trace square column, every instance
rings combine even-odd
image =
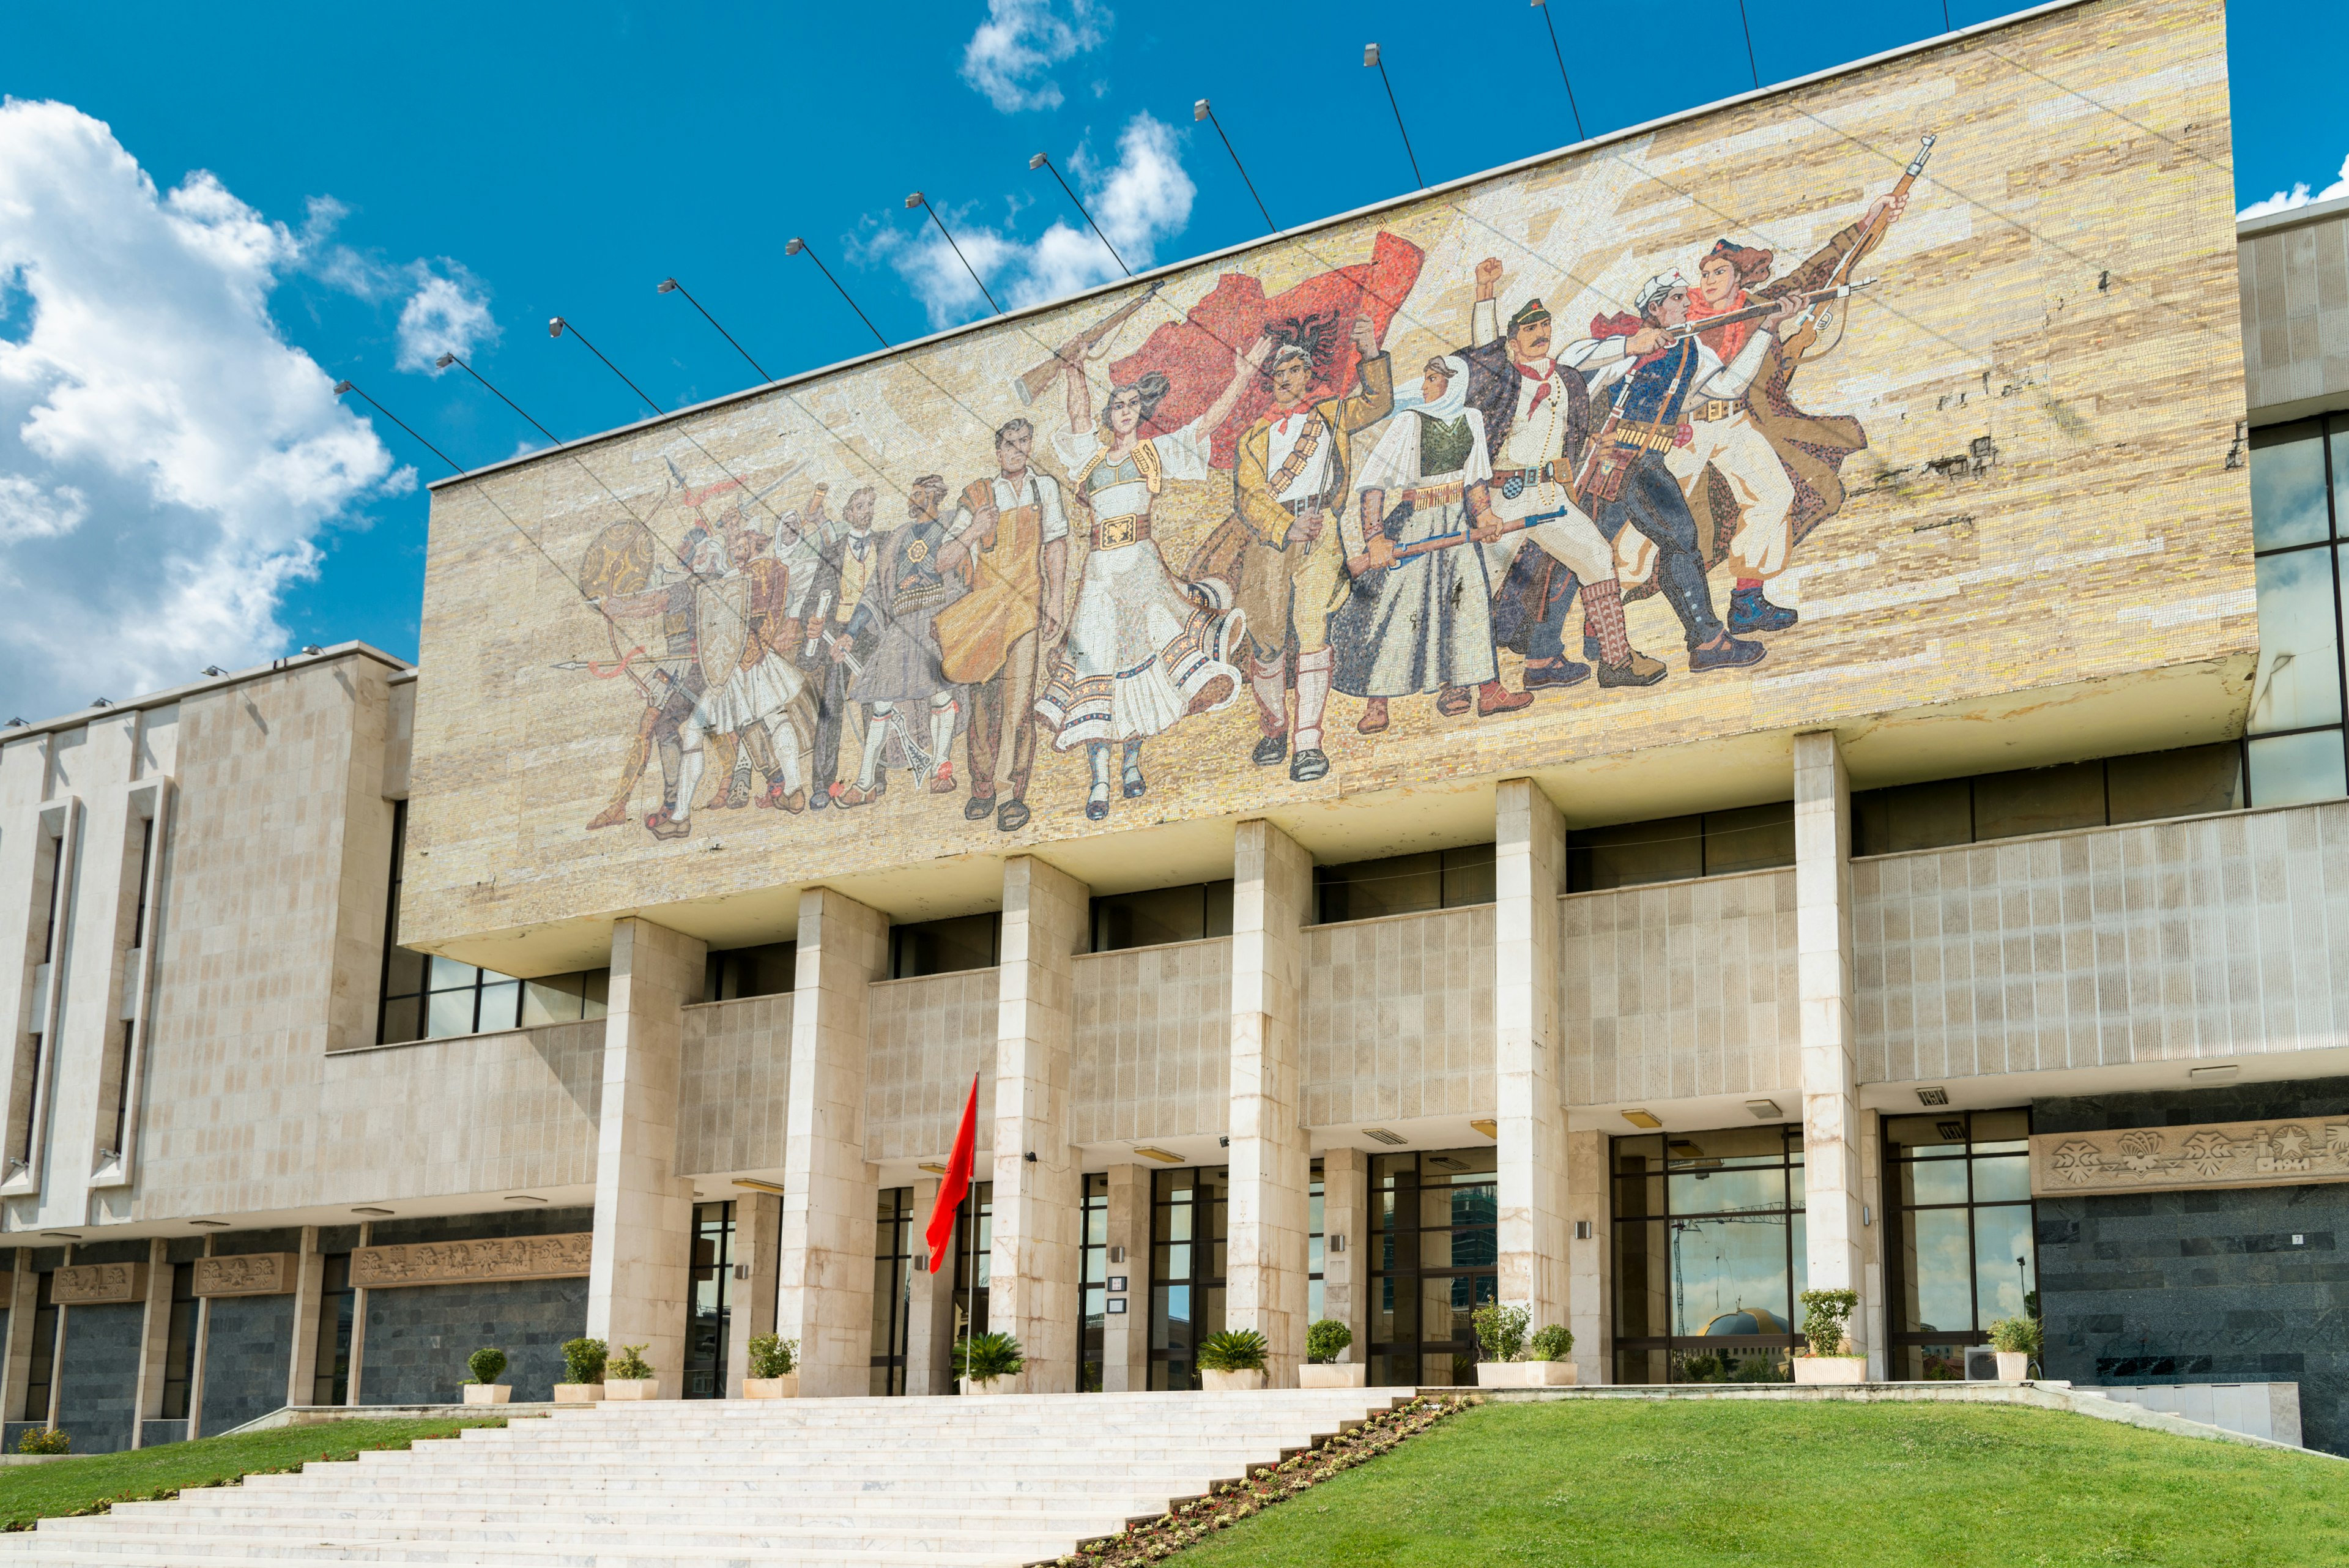
[[[130,1447],[142,1448],[144,1422],[160,1417],[175,1268],[167,1261],[168,1241],[159,1236],[150,1241],[147,1294],[144,1301]]]
[[[953,1283],[954,1248],[951,1244],[937,1275],[927,1273],[927,1243],[923,1232],[939,1195],[941,1184],[937,1178],[924,1176],[914,1183],[906,1360],[906,1394],[910,1396],[944,1395],[955,1392],[950,1356],[955,1330]]]
[[[1112,1164],[1107,1170],[1108,1196],[1104,1271],[1108,1278],[1125,1278],[1128,1286],[1122,1297],[1109,1296],[1126,1303],[1124,1312],[1104,1315],[1102,1391],[1111,1393],[1142,1391],[1147,1388],[1151,1287],[1152,1173],[1135,1163]]]
[[[1613,1325],[1611,1222],[1608,1136],[1603,1130],[1592,1129],[1567,1133],[1567,1210],[1570,1238],[1568,1246],[1568,1316],[1564,1320],[1575,1337],[1573,1358],[1579,1385],[1590,1386],[1613,1382]]]
[[[1323,1150],[1323,1316],[1341,1322],[1352,1332],[1353,1342],[1339,1358],[1341,1365],[1368,1362],[1368,1312],[1371,1251],[1369,1201],[1369,1156],[1359,1148],[1335,1147]]]
[[[1806,1167],[1808,1277],[1811,1289],[1849,1288],[1861,1293],[1861,1303],[1849,1321],[1852,1337],[1864,1351],[1874,1311],[1868,1296],[1861,1241],[1861,1143],[1855,1048],[1853,929],[1848,856],[1852,832],[1848,778],[1836,734],[1823,731],[1796,735],[1794,750],[1799,1003]]]
[[[797,942],[776,1334],[799,1342],[802,1397],[861,1397],[869,1391],[872,1296],[876,1238],[877,1170],[864,1160],[864,1116],[867,1065],[867,989],[887,966],[887,917],[826,888],[802,893]]]
[[[690,1278],[693,1183],[675,1173],[684,1004],[698,996],[704,981],[705,943],[640,918],[615,922],[599,1121],[593,1248],[585,1334],[606,1341],[615,1357],[627,1345],[644,1345],[662,1397],[680,1397]]]
[[[1296,1387],[1308,1328],[1309,1143],[1301,1123],[1302,1088],[1298,1024],[1301,1000],[1303,928],[1309,915],[1313,875],[1309,853],[1272,824],[1258,818],[1239,824],[1236,835],[1232,962],[1233,993],[1229,1044],[1230,1088],[1226,1324],[1232,1330],[1255,1330],[1268,1342],[1268,1386]]]
[[[1077,1150],[1069,1142],[1073,1012],[1073,958],[1086,938],[1090,893],[1087,887],[1033,857],[1020,856],[1006,863],[1001,927],[995,1091],[989,1327],[1017,1338],[1027,1360],[1020,1392],[1074,1392],[1077,1384],[1082,1176]]]
[[[318,1226],[304,1226],[301,1231],[294,1304],[294,1318],[285,1404],[290,1407],[311,1405],[315,1396],[325,1260],[318,1251]]]
[[[1497,1183],[1498,1299],[1530,1310],[1533,1328],[1567,1322],[1569,1314],[1567,1142],[1559,1045],[1559,895],[1564,886],[1565,833],[1559,811],[1533,780],[1502,780],[1496,790],[1495,992]]]
[[[781,1196],[749,1189],[736,1189],[732,1251],[733,1263],[749,1268],[748,1278],[730,1283],[727,1398],[740,1398],[743,1380],[748,1375],[750,1339],[774,1331],[781,1206]]]

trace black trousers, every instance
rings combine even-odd
[[[846,665],[825,659],[820,666],[817,729],[811,782],[812,794],[828,794],[840,776],[839,759],[851,702],[847,693],[852,675]]]
[[[1627,474],[1619,498],[1606,504],[1594,520],[1603,536],[1612,543],[1627,524],[1652,542],[1660,553],[1656,570],[1657,583],[1682,623],[1691,649],[1713,641],[1724,629],[1713,608],[1704,564],[1698,550],[1696,525],[1678,481],[1668,472],[1662,453],[1643,449]]]

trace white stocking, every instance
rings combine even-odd
[[[888,718],[893,705],[889,703],[873,703],[870,709],[857,784],[858,789],[870,793],[878,779],[889,734]]]
[[[1325,648],[1299,655],[1297,664],[1297,722],[1294,744],[1299,752],[1319,748],[1321,721],[1330,690],[1335,650]]]

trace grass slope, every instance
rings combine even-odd
[[[2194,1568],[2268,1568],[2349,1563],[2349,1462],[2175,1437],[2054,1411],[1982,1406],[1666,1401],[1574,1401],[1485,1406],[1463,1412],[1374,1462],[1340,1475],[1180,1554],[1181,1568],[1709,1568],[1720,1564],[1999,1565],[2192,1564]]]
[[[0,1468],[0,1532],[29,1529],[39,1518],[89,1512],[101,1503],[147,1498],[173,1490],[215,1485],[247,1474],[287,1469],[318,1459],[351,1459],[358,1449],[403,1449],[418,1439],[450,1438],[463,1427],[502,1424],[502,1417],[479,1420],[422,1419],[354,1419],[305,1427],[289,1427],[39,1465]]]

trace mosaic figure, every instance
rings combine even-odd
[[[868,485],[852,493],[836,524],[824,521],[821,493],[808,511],[808,527],[823,530],[818,548],[820,566],[805,616],[802,665],[819,672],[818,727],[812,763],[812,807],[820,811],[836,803],[842,743],[852,742],[861,755],[864,733],[864,709],[849,696],[849,686],[862,659],[850,627],[878,559],[879,541],[873,526],[874,491]],[[868,637],[862,654],[870,654],[874,639]]]
[[[909,771],[934,794],[951,794],[955,787],[950,749],[961,722],[960,688],[944,673],[934,624],[941,611],[963,597],[967,588],[959,574],[949,574],[940,557],[947,537],[938,513],[947,487],[935,473],[916,480],[908,496],[908,522],[885,535],[871,551],[872,569],[843,638],[833,640],[829,656],[852,670],[846,696],[865,708],[866,726],[856,783],[837,792],[833,804],[846,809],[877,799],[886,789],[885,769]]]

